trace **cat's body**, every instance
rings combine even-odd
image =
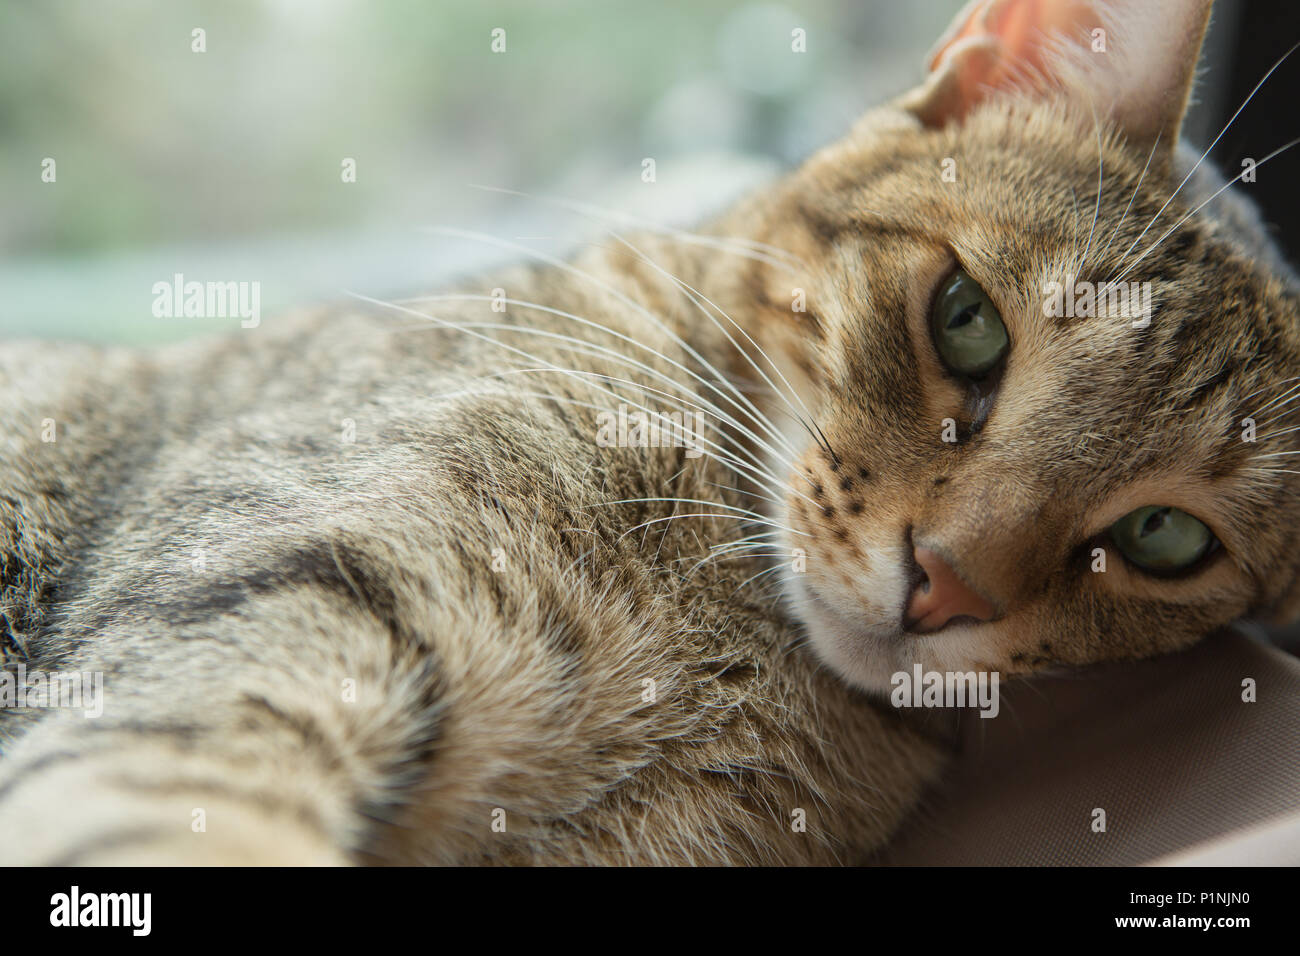
[[[858,859],[885,839],[942,764],[943,745],[844,681],[877,690],[903,665],[1016,672],[1177,649],[1243,612],[1284,609],[1295,592],[1296,556],[1288,549],[1297,503],[1279,455],[1297,448],[1285,392],[1300,367],[1296,295],[1281,264],[1267,261],[1249,216],[1190,218],[1132,277],[1154,282],[1160,310],[1144,336],[1094,320],[1051,324],[1038,313],[1040,282],[1094,256],[1086,273],[1104,280],[1197,206],[1194,183],[1168,206],[1156,235],[1139,234],[1183,179],[1173,158],[1157,159],[1085,110],[1022,98],[966,108],[961,125],[934,122],[927,105],[885,108],[788,178],[703,229],[710,236],[610,236],[568,265],[520,269],[458,288],[470,297],[342,308],[267,323],[259,330],[148,354],[35,345],[0,352],[0,519],[7,656],[33,670],[104,672],[104,716],[88,721],[75,711],[0,710],[0,857],[15,862],[832,862]],[[1148,581],[1132,570],[1073,576],[1094,516],[1125,487],[1183,489],[1207,514],[1225,549],[1194,581]],[[974,390],[970,409],[911,335],[933,285],[955,257],[1003,303],[1023,303],[1004,399]],[[988,597],[989,619],[909,629],[907,566],[890,563],[913,533]],[[602,447],[598,417],[623,405],[660,412],[707,411],[700,449]],[[1258,446],[1237,441],[1237,419],[1274,398],[1282,402]],[[773,537],[705,562],[711,546],[774,529]],[[851,590],[861,589],[863,631],[843,630]],[[960,424],[960,442],[939,439],[949,414]],[[1220,321],[1192,321],[1210,296]],[[958,181],[940,179],[946,157],[957,157]],[[780,573],[789,602],[762,585]]]
[[[628,528],[675,512],[672,503],[607,504],[615,499],[676,496],[731,503],[745,500],[711,486],[735,481],[707,456],[683,465],[683,450],[598,449],[593,411],[528,398],[539,389],[593,397],[565,375],[486,377],[505,368],[500,350],[422,320],[361,307],[290,319],[257,334],[143,355],[46,348],[8,351],[5,434],[25,438],[23,457],[6,456],[4,487],[23,496],[5,529],[41,554],[23,566],[41,617],[25,620],[29,669],[104,671],[105,715],[88,721],[77,711],[2,711],[7,737],[40,719],[39,732],[8,743],[1,806],[12,861],[174,858],[276,860],[345,858],[393,862],[836,861],[880,840],[936,766],[936,750],[796,651],[791,623],[761,591],[734,593],[739,582],[762,568],[758,560],[690,568],[736,522],[696,518]],[[563,302],[685,359],[669,340],[590,298],[591,283],[571,276],[519,274],[505,284],[517,298]],[[619,266],[601,274],[628,296],[684,321],[664,286]],[[504,317],[481,303],[434,312],[562,329],[566,323],[511,306]],[[569,368],[594,367],[533,335],[510,340]],[[58,811],[72,826],[39,820],[54,793],[77,804]],[[207,833],[190,832],[192,809],[207,808]],[[39,442],[44,418],[60,423],[57,442]],[[29,596],[9,592],[6,608],[21,608]],[[492,831],[496,809],[504,810],[505,833]],[[355,442],[344,441],[345,418],[355,422]]]

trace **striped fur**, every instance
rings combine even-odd
[[[102,672],[106,710],[97,720],[66,709],[0,709],[0,860],[11,863],[829,863],[859,860],[884,841],[943,765],[943,726],[905,720],[872,697],[897,668],[1032,670],[1173,651],[1243,613],[1293,616],[1297,605],[1296,476],[1300,298],[1246,204],[1225,196],[1168,235],[1138,236],[1180,183],[1183,159],[1151,153],[1062,97],[1006,97],[983,102],[959,123],[925,127],[905,101],[873,110],[848,137],[693,235],[610,236],[566,265],[528,265],[457,287],[468,297],[403,304],[346,304],[283,318],[231,337],[145,352],[19,343],[0,349],[0,643],[9,669]],[[922,330],[933,287],[958,260],[1000,304],[1014,348],[995,391],[966,392],[943,373]],[[1224,539],[1220,557],[1186,581],[1146,579],[1114,556],[1105,575],[1086,567],[1105,517],[1172,496],[1194,508]],[[913,533],[933,535],[1003,611],[993,623],[904,638],[899,631],[900,553]],[[1153,282],[1158,308],[1148,330],[1100,320],[1047,320],[1039,310],[1042,282],[1073,270],[1089,280],[1114,276],[1150,247],[1130,278]],[[719,455],[598,446],[596,415],[623,402],[668,411],[704,406]],[[1208,193],[1199,174],[1160,217],[1176,224]],[[773,536],[709,560],[710,547],[772,530]],[[1259,441],[1241,442],[1239,421],[1259,412]],[[792,417],[804,406],[820,430],[815,441]],[[942,418],[956,419],[960,441],[939,441]],[[834,616],[818,610],[808,589],[833,598]],[[795,548],[806,551],[807,574],[791,574]],[[956,159],[957,182],[940,179],[944,159]]]

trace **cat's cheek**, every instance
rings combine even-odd
[[[902,637],[896,624],[883,624],[856,608],[848,612],[835,595],[823,596],[807,576],[789,573],[786,577],[786,596],[792,611],[802,626],[814,656],[845,682],[875,695],[889,692],[891,675],[900,667],[899,643]]]
[[[1103,660],[1128,660],[1177,651],[1191,645],[1206,634],[1248,614],[1255,591],[1250,578],[1225,554],[1221,553],[1204,568],[1189,576],[1160,578],[1138,571],[1117,557],[1106,564],[1104,572],[1091,573],[1076,583],[1074,591],[1061,597],[1072,602],[1073,613],[1065,615],[1064,638],[1056,643],[1057,655],[1067,664],[1085,664]]]
[[[1053,600],[1036,605],[1021,606],[1013,613],[990,626],[971,650],[982,662],[985,670],[996,671],[1003,677],[1024,676],[1062,663],[1062,650],[1069,642],[1060,628],[1061,610],[1057,601]]]

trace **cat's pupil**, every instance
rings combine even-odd
[[[1144,522],[1139,536],[1145,537],[1162,529],[1168,520],[1169,512],[1168,507],[1154,512]]]
[[[960,312],[953,316],[946,327],[950,330],[960,328],[972,322],[978,312],[979,307],[978,303],[968,306]]]

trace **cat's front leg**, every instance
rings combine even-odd
[[[74,728],[47,726],[6,762],[0,793],[0,859],[7,865],[87,866],[108,865],[342,865],[348,861],[309,804],[255,784],[256,770],[228,766],[210,754],[187,753],[163,732],[155,737],[130,739],[127,731],[105,734],[118,739],[92,743]]]
[[[242,605],[240,615],[163,629],[144,621],[103,630],[62,663],[25,667],[24,699],[46,707],[4,714],[9,742],[0,765],[0,862],[21,865],[159,864],[327,865],[352,862],[393,811],[400,789],[418,775],[437,733],[431,659],[418,648],[397,648],[386,628],[364,612],[338,605],[330,596],[299,589]],[[76,673],[86,688],[101,680],[102,698],[70,702],[31,689],[58,686]],[[285,630],[268,640],[272,620]]]

